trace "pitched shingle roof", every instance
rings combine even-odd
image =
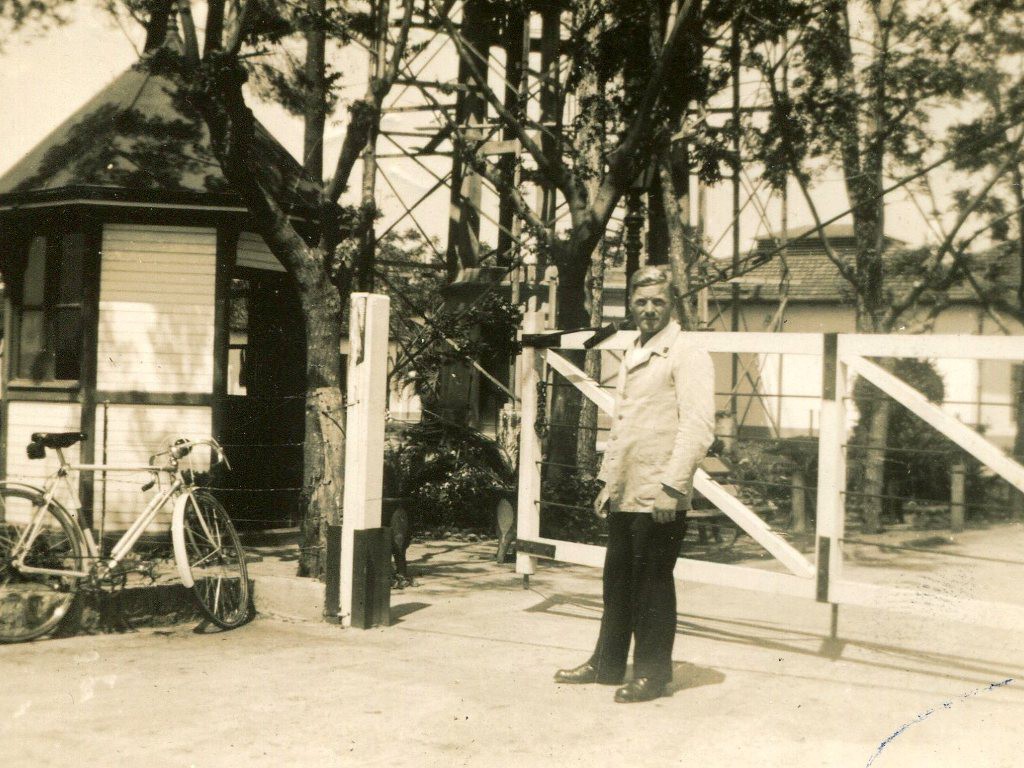
[[[240,203],[214,157],[206,125],[173,77],[149,71],[144,61],[123,73],[59,126],[0,178],[0,204],[88,197],[130,202]],[[260,125],[256,124],[258,153],[275,158],[264,182],[288,210],[315,209],[317,186],[305,176],[299,163]]]
[[[770,260],[741,276],[739,280],[744,298],[771,302],[780,300],[784,293],[792,301],[844,303],[853,301],[853,289],[826,253],[820,237],[812,235],[788,244],[784,250],[780,250],[782,237],[774,235],[759,239],[753,253],[771,256]],[[972,271],[985,286],[1002,291],[1011,290],[1019,278],[1020,266],[1005,247],[997,247],[983,253],[971,255]],[[901,254],[907,251],[902,241],[886,237],[885,286],[898,297],[911,287],[911,277],[894,272]],[[831,225],[825,228],[826,236],[834,251],[839,257],[852,263],[855,255],[855,244],[851,225]],[[977,293],[968,283],[953,286],[947,293],[951,301],[978,301]],[[731,294],[731,286],[727,283],[717,283],[712,289],[720,301]],[[808,233],[808,228],[787,231],[787,240]],[[783,291],[784,279],[788,284]]]

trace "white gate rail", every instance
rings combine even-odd
[[[532,427],[537,421],[537,390],[545,364],[562,375],[605,413],[613,414],[614,397],[553,348],[527,348],[521,360],[522,431],[521,435],[517,572],[528,576],[535,571],[535,557],[541,556],[584,565],[601,566],[604,558],[604,547],[543,538],[539,537],[541,470],[540,443]],[[680,558],[675,570],[677,578],[812,598],[816,595],[815,581],[816,567],[798,550],[771,529],[757,514],[715,481],[703,470],[698,470],[694,482],[695,488],[778,560],[790,572],[782,573],[755,568],[725,565]],[[710,352],[748,352],[802,354],[821,354],[821,334],[740,334],[690,333],[689,341]],[[637,332],[619,332],[592,347],[599,350],[626,350],[635,342]],[[560,334],[557,349],[585,349],[584,345],[593,335],[592,330]],[[539,322],[533,315],[524,321],[524,334],[538,333]]]
[[[845,433],[844,426],[846,413],[842,398],[850,372],[866,379],[1019,489],[1024,492],[1024,467],[981,435],[931,402],[916,390],[867,357],[987,359],[1024,362],[1024,337],[932,335],[889,335],[851,334],[826,337],[825,377],[840,396],[833,401],[823,400],[819,449],[818,544],[819,569],[828,573],[819,579],[819,597],[835,605],[857,605],[872,608],[884,607],[904,613],[966,622],[984,626],[1024,629],[1024,605],[981,600],[955,595],[917,591],[895,586],[866,583],[847,578],[843,571],[845,464],[842,442]],[[826,405],[831,415],[826,429]]]
[[[908,384],[860,354],[848,351],[849,343],[844,337],[839,339],[839,354],[841,362],[902,404],[934,428],[956,443],[1020,490],[1024,492],[1024,468],[977,432],[943,411]],[[892,352],[879,352],[877,348],[870,353],[874,356],[892,356]],[[1002,341],[1014,341],[1010,339],[998,339]]]
[[[917,599],[908,590],[847,580],[843,576],[846,470],[845,450],[847,418],[845,399],[850,372],[864,377],[1024,492],[1024,467],[991,443],[867,357],[958,358],[1024,361],[1024,337],[970,337],[970,344],[957,336],[912,336],[703,332],[687,334],[688,340],[709,352],[813,355],[822,357],[822,389],[820,405],[815,562],[811,561],[771,529],[755,513],[700,469],[695,478],[695,488],[775,557],[790,573],[680,558],[674,571],[677,578],[759,591],[803,597],[833,604],[833,634],[838,604],[853,604],[935,615],[992,626],[1024,626],[1024,606],[967,599],[950,599],[947,606]],[[593,331],[578,331],[527,340],[519,364],[519,384],[522,397],[517,572],[526,575],[534,573],[536,556],[597,567],[603,564],[605,548],[540,537],[541,445],[533,427],[538,417],[537,389],[547,365],[562,375],[603,411],[611,414],[615,398],[554,349],[584,349]],[[637,332],[619,332],[591,347],[598,350],[626,350],[635,342]],[[524,335],[540,333],[540,318],[528,313],[524,323]]]

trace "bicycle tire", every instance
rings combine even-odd
[[[11,549],[28,525],[36,509],[46,503],[40,490],[27,486],[0,484],[0,643],[26,642],[41,637],[56,629],[71,611],[80,581],[79,577],[23,573],[14,566],[11,556]],[[51,502],[44,513],[47,517],[23,562],[31,566],[83,570],[83,537],[77,522],[56,502]]]
[[[190,589],[198,607],[205,617],[221,628],[232,629],[246,623],[250,617],[250,585],[247,573],[245,554],[234,526],[222,505],[208,491],[194,490],[182,496],[176,506],[172,527],[172,536],[176,560],[183,583]]]

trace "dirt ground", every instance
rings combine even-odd
[[[675,679],[670,695],[649,704],[615,705],[609,686],[555,686],[552,672],[587,658],[600,618],[600,573],[593,569],[543,563],[526,590],[508,566],[495,564],[490,543],[424,542],[409,551],[416,586],[392,594],[394,626],[364,631],[264,617],[230,633],[196,633],[192,624],[123,634],[76,637],[0,648],[0,765],[14,768],[83,765],[226,768],[230,766],[669,766],[1016,766],[1022,762],[1019,729],[1024,716],[1024,652],[1018,632],[903,615],[880,607],[841,609],[839,639],[829,638],[829,607],[812,602],[708,585],[680,584]],[[1024,531],[1010,527],[988,536],[972,532],[943,547],[961,554],[986,553],[992,561],[966,560],[951,566],[897,551],[851,552],[850,575],[962,592],[978,600],[1001,583],[999,595],[1014,597],[1020,570],[999,562],[1024,551]]]

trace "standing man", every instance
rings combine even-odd
[[[603,578],[603,615],[595,651],[588,661],[576,668],[557,671],[556,683],[595,683],[619,685],[623,682],[631,639],[634,643],[634,679],[615,692],[616,703],[644,702],[661,696],[672,679],[672,652],[676,627],[676,600],[673,570],[680,551],[685,515],[690,506],[693,476],[713,440],[714,410],[714,372],[710,356],[687,341],[672,314],[672,287],[666,271],[650,265],[636,271],[629,281],[629,309],[641,335],[625,356],[619,371],[614,418],[599,478],[605,484],[594,503],[597,515],[608,518],[609,532]]]

